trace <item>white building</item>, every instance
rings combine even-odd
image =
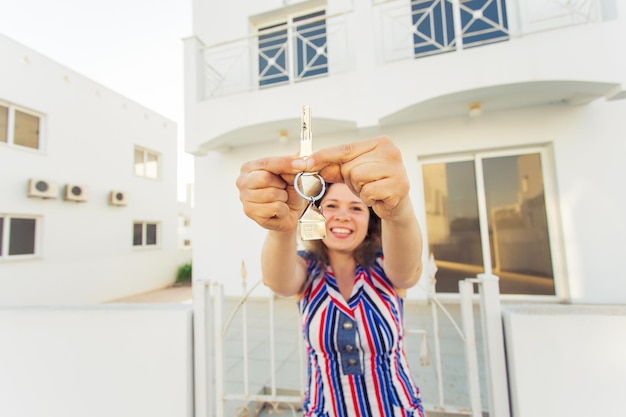
[[[626,198],[622,191],[626,170],[621,160],[626,150],[626,56],[619,51],[626,38],[626,5],[616,0],[565,1],[545,0],[418,0],[239,0],[233,8],[215,2],[194,1],[193,37],[186,39],[186,151],[195,154],[195,213],[193,233],[195,278],[224,282],[226,293],[238,293],[241,260],[245,261],[252,281],[260,278],[260,250],[265,232],[243,215],[235,183],[241,164],[257,157],[298,152],[300,106],[311,105],[315,149],[382,135],[389,135],[402,150],[412,184],[411,196],[425,235],[426,250],[421,255],[426,263],[431,252],[437,263],[437,290],[455,301],[458,280],[484,273],[498,275],[505,314],[509,377],[513,415],[566,415],[568,408],[554,400],[577,388],[576,383],[589,376],[584,358],[591,354],[602,378],[584,395],[595,404],[608,404],[599,386],[626,382],[614,376],[625,370],[614,351],[588,350],[592,343],[573,343],[564,347],[555,342],[560,330],[576,333],[576,325],[567,321],[580,314],[593,325],[595,346],[624,346],[624,340],[607,321],[624,315],[626,280],[621,278],[626,222],[622,219]],[[535,380],[523,370],[555,368],[557,377]],[[563,349],[576,359],[579,378],[565,378],[568,365]],[[529,340],[543,346],[534,357],[524,356]],[[408,296],[413,299],[424,298],[425,279]],[[537,394],[558,389],[549,399],[537,399]],[[543,414],[533,414],[530,404],[537,404]],[[518,320],[527,320],[528,327],[517,326]],[[535,330],[545,339],[533,339]],[[619,313],[607,310],[617,304]]]
[[[177,267],[190,258],[189,251],[179,251],[177,233],[177,131],[175,123],[6,37],[0,35],[0,169],[3,179],[0,185],[0,305],[96,303],[164,287],[174,282]]]
[[[241,163],[263,156],[298,152],[300,106],[311,105],[315,148],[386,134],[402,148],[413,185],[412,196],[430,250],[438,261],[440,290],[454,291],[457,277],[492,271],[502,278],[502,293],[518,295],[540,294],[544,300],[583,303],[626,303],[626,283],[613,279],[620,267],[621,235],[626,231],[620,209],[626,201],[619,189],[624,172],[617,159],[623,149],[625,97],[626,59],[614,49],[626,38],[623,5],[608,0],[562,5],[552,1],[476,1],[460,7],[463,47],[454,43],[454,10],[451,2],[365,1],[240,1],[240,6],[227,10],[201,2],[194,2],[194,37],[187,39],[186,94],[186,150],[196,155],[196,208],[207,215],[197,220],[194,244],[198,249],[194,264],[198,277],[228,280],[243,258],[253,270],[264,233],[242,214],[234,185]],[[287,137],[285,144],[279,140],[282,131]]]

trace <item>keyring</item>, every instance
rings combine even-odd
[[[311,202],[312,203],[322,198],[326,190],[326,183],[319,173],[315,172],[300,172],[295,176],[294,183],[294,187],[296,191],[302,198]],[[322,188],[318,195],[314,196],[309,196],[304,193],[301,189],[299,180],[303,175],[308,176],[315,176],[321,182]]]

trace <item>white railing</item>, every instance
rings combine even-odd
[[[493,0],[485,0],[468,4],[461,0],[436,0],[432,1],[410,0],[374,0],[379,10],[383,43],[383,54],[385,62],[443,53],[505,40],[524,35],[576,25],[601,21],[601,0],[525,0],[521,1]]]
[[[299,373],[299,386],[290,386],[279,391],[276,378],[276,329],[274,324],[275,300],[272,296],[267,301],[268,326],[267,331],[269,343],[269,355],[265,359],[269,364],[268,383],[251,389],[248,334],[251,330],[248,318],[247,304],[250,296],[260,282],[247,289],[244,272],[242,275],[242,287],[244,295],[234,306],[228,318],[224,320],[224,300],[221,284],[204,281],[194,281],[195,365],[196,417],[255,416],[269,407],[275,412],[289,410],[295,416],[303,399],[305,373],[303,355],[302,336],[293,334],[299,353],[299,369],[292,371]],[[509,417],[509,404],[500,307],[498,278],[492,275],[482,274],[459,282],[462,322],[460,326],[446,308],[438,299],[434,289],[436,268],[431,258],[431,277],[429,297],[432,324],[438,399],[436,403],[424,402],[424,408],[429,411],[469,415],[473,417],[481,417],[483,413],[476,334],[474,323],[474,285],[478,287],[485,370],[487,377],[488,410],[490,417]],[[439,316],[439,312],[443,312],[463,342],[465,357],[465,369],[468,385],[469,405],[465,406],[447,404],[444,394]],[[243,366],[238,390],[226,388],[225,345],[236,315],[240,315],[241,327],[242,356],[238,358]],[[422,335],[422,350],[420,356],[423,366],[428,366],[426,336],[426,330],[406,328],[406,333]],[[244,405],[227,407],[229,402],[244,402]]]
[[[602,21],[602,0],[485,0],[481,3],[458,0],[436,0],[427,2],[406,0],[372,0],[373,15],[379,23],[370,27],[376,31],[371,48],[379,48],[383,63],[449,52],[569,26]],[[281,85],[297,83],[306,79],[339,74],[354,69],[355,48],[363,48],[358,38],[363,31],[353,29],[358,25],[372,23],[354,20],[351,11],[312,19],[306,23],[322,23],[325,31],[323,45],[312,43],[312,37],[300,29],[302,23],[291,24],[275,29],[276,41],[281,45],[279,52],[275,43],[267,41],[268,31],[212,45],[199,45],[201,91],[199,96],[202,100]],[[301,47],[307,45],[303,54]]]
[[[597,22],[602,20],[602,0],[524,0],[518,2],[518,7],[523,30],[526,34],[546,30],[575,25],[592,23]]]
[[[474,370],[477,366],[476,344],[473,327],[473,305],[474,285],[478,285],[480,311],[483,339],[485,366],[485,373],[487,381],[488,411],[490,417],[510,417],[508,386],[502,324],[502,317],[499,288],[499,277],[489,274],[479,274],[477,278],[466,279],[459,282],[459,290],[465,337],[468,381],[472,413],[473,417],[481,416],[483,414],[476,411],[480,409],[480,394],[473,388],[478,386],[477,374]]]
[[[270,85],[292,84],[307,78],[319,77],[318,71],[324,74],[336,74],[346,71],[351,64],[349,56],[346,14],[341,13],[307,20],[304,24],[320,24],[315,30],[323,28],[324,34],[314,36],[306,32],[312,29],[302,29],[303,23],[290,24],[230,41],[202,47],[200,52],[203,70],[203,95],[204,99],[260,89]],[[308,55],[311,50],[315,51],[313,55]],[[319,41],[326,41],[319,46]],[[265,64],[260,65],[261,59]]]

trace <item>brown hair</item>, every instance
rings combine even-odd
[[[377,254],[382,249],[381,236],[381,219],[375,213],[371,207],[368,207],[370,215],[369,220],[367,234],[364,240],[354,251],[354,258],[357,264],[366,267],[371,265],[375,262]],[[326,246],[322,240],[309,240],[303,242],[304,248],[312,254],[315,259],[325,265],[329,265],[329,260]],[[327,190],[334,184],[330,183],[327,186]],[[322,200],[318,200],[318,205]]]

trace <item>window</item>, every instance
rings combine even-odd
[[[300,80],[328,73],[328,59],[325,12],[324,10],[304,15],[292,16],[280,22],[260,28],[258,32],[259,52],[259,85],[264,86],[280,84],[293,80]]]
[[[141,148],[135,148],[134,155],[134,167],[135,175],[148,178],[152,178],[156,179],[159,175],[159,166],[160,158],[158,153]]]
[[[494,155],[485,154],[447,162],[423,163],[423,171],[428,244],[438,266],[436,290],[440,292],[458,292],[458,280],[490,272],[500,277],[500,290],[502,294],[528,294],[555,295],[553,266],[542,164],[542,150]]]
[[[34,255],[36,251],[37,223],[37,219],[32,217],[18,216],[0,215],[0,258],[13,257],[27,255]]]
[[[459,26],[464,47],[470,47],[509,39],[508,26],[505,0],[471,0],[463,1],[457,4],[451,0],[411,0],[411,9],[413,30],[414,52],[416,57],[453,50],[460,45],[455,45],[455,8],[458,6]]]
[[[0,104],[0,141],[9,144],[34,149],[40,149],[40,117],[32,112],[16,108],[15,106],[3,104]]]
[[[156,246],[158,243],[158,234],[159,224],[154,222],[134,222],[133,227],[133,246]]]

